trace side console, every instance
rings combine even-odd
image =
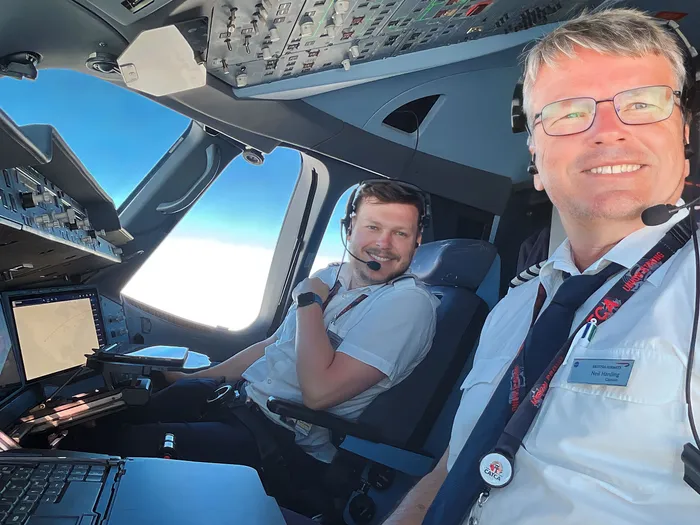
[[[0,290],[41,283],[64,282],[70,277],[120,263],[122,250],[119,246],[133,239],[121,226],[113,201],[99,185],[53,127],[45,125],[18,126],[0,110],[0,230],[0,237],[4,249],[0,269]]]

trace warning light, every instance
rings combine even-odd
[[[676,12],[668,11],[661,11],[654,16],[658,18],[667,20],[676,21],[680,20],[686,16],[687,16],[687,13]]]
[[[464,14],[465,17],[474,16],[479,14],[483,12],[489,6],[493,3],[493,0],[487,0],[472,5]]]

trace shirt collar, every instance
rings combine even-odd
[[[641,259],[673,226],[687,217],[690,212],[686,209],[682,209],[672,216],[666,223],[656,226],[646,226],[634,232],[623,239],[602,257],[585,270],[582,274],[594,274],[602,270],[611,263],[618,263],[628,270]],[[580,273],[573,261],[569,239],[567,238],[544,264],[540,272],[541,281],[549,279],[558,271],[566,272],[573,276]],[[668,265],[662,265],[649,277],[648,281],[655,286],[659,286],[668,270]],[[675,206],[683,206],[685,203],[683,199],[679,199]]]
[[[348,263],[343,263],[339,269],[337,273],[337,278],[341,286],[340,291],[344,292],[361,293],[368,293],[382,287],[386,283],[383,283],[361,287],[358,287],[348,291],[348,286],[350,282],[351,278],[351,269]]]

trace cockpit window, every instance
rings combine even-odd
[[[50,124],[55,128],[87,169],[118,206],[184,132],[191,120],[139,94],[90,75],[70,70],[41,70],[35,81],[17,80],[6,77],[0,78],[0,108],[19,126],[31,124]]]
[[[285,215],[301,170],[301,155],[293,149],[279,147],[266,157],[263,166],[251,166],[240,155],[230,163],[126,285],[122,293],[154,308],[199,324],[241,331],[254,322],[259,314],[274,252]]]
[[[344,249],[343,243],[345,232],[341,230],[340,221],[344,216],[350,195],[357,185],[353,185],[342,195],[336,205],[321,242],[318,251],[311,269],[311,274],[325,267],[330,263],[343,261]],[[346,255],[344,259],[346,262],[348,256]]]

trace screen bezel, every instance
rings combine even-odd
[[[95,286],[82,286],[60,287],[41,289],[19,290],[4,292],[2,294],[2,304],[12,343],[14,355],[19,367],[22,385],[30,385],[43,380],[64,374],[69,371],[77,370],[81,365],[78,365],[28,380],[19,342],[19,338],[15,320],[14,311],[12,305],[12,301],[19,299],[25,299],[38,298],[44,296],[75,293],[93,293],[97,299],[96,303],[98,316],[97,317],[98,327],[102,332],[106,344],[107,340],[99,292]]]

